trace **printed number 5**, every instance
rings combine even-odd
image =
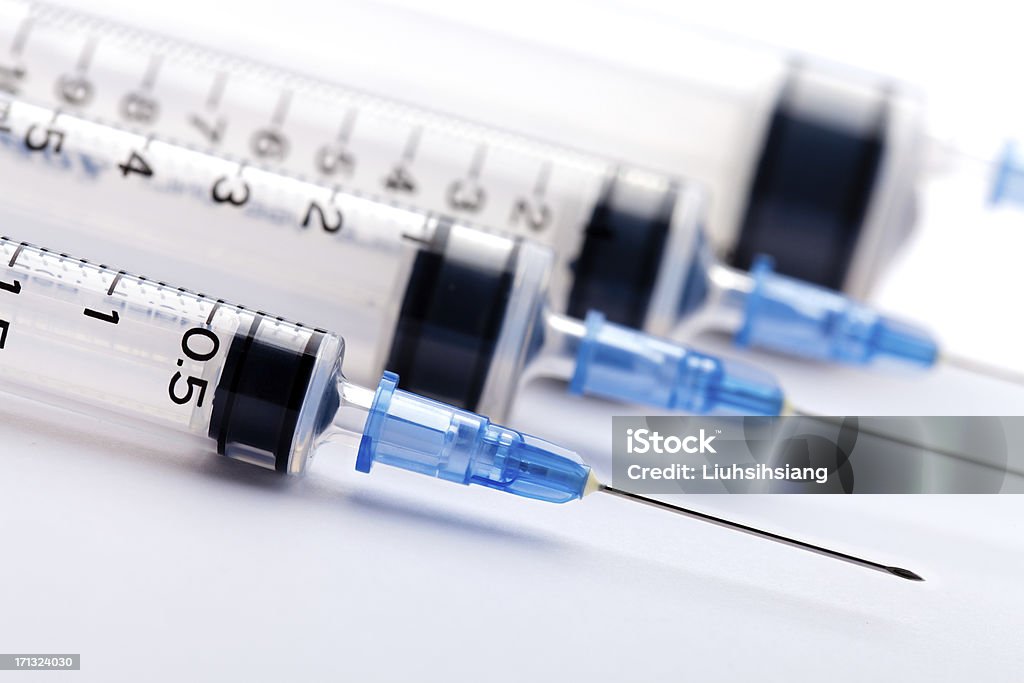
[[[186,379],[188,390],[181,396],[175,394],[175,386],[182,378],[182,373],[179,371],[172,376],[168,389],[168,393],[171,400],[176,404],[183,405],[189,402],[193,397],[194,390],[198,388],[199,392],[196,404],[197,407],[202,407],[209,381],[191,376]]]

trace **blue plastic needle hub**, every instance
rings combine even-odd
[[[491,423],[486,417],[420,396],[397,389],[398,376],[386,371],[379,385],[364,428],[356,463],[356,470],[367,473],[376,462],[463,484],[478,484],[528,498],[559,503],[570,501],[584,496],[591,470],[574,452],[533,436]]]
[[[851,364],[863,365],[886,358],[926,367],[935,364],[937,356],[937,344],[928,332],[912,325],[884,316],[871,308],[834,291],[775,273],[772,260],[765,256],[758,256],[751,271],[755,286],[746,299],[744,324],[735,337],[739,345],[766,348],[793,355]]]
[[[774,379],[768,374],[743,364],[723,360],[691,349],[681,344],[651,336],[630,328],[608,322],[600,312],[591,311],[586,318],[586,332],[579,346],[574,374],[570,382],[570,393],[589,394],[622,401],[651,405],[675,411],[697,414],[728,413],[747,415],[779,415],[783,404],[783,393]]]

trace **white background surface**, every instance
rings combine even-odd
[[[1018,524],[1024,509],[1018,497],[707,497],[691,501],[697,507],[917,570],[928,582],[910,583],[600,496],[567,506],[548,506],[378,468],[370,477],[354,473],[347,455],[323,453],[305,480],[282,480],[273,474],[200,453],[183,453],[139,435],[5,396],[0,411],[4,473],[0,480],[0,650],[7,652],[81,652],[83,671],[30,674],[44,680],[578,680],[1019,680],[1024,541]],[[282,4],[240,2],[145,5],[103,0],[88,7],[169,32],[316,71],[344,47],[344,9],[303,0]],[[824,412],[1013,414],[1024,405],[1024,391],[948,371],[926,378],[886,378],[845,370],[826,370],[765,358],[800,403]],[[901,11],[890,26],[878,10],[871,21],[813,23],[797,4],[781,4],[777,20],[752,24],[741,13],[723,14],[749,33],[837,48],[842,58],[868,27],[878,27],[862,57],[877,61],[879,52],[912,53],[917,64],[949,57],[932,47],[907,48],[916,14]],[[572,423],[574,438],[604,472],[608,405],[563,404],[555,386],[534,386],[521,400],[514,425],[542,432],[555,420]],[[408,71],[379,74],[365,55],[342,55],[358,62],[386,94],[428,93],[431,59],[407,55]],[[923,300],[895,276],[891,302]],[[950,275],[968,282],[987,265]],[[486,98],[488,84],[461,99]],[[999,322],[1007,334],[1020,334],[1018,325]],[[539,104],[557,114],[558,102]],[[445,12],[467,11],[451,2]]]

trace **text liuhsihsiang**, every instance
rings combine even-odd
[[[661,467],[652,467],[632,464],[627,468],[626,475],[633,480],[773,480],[812,481],[823,485],[828,479],[828,468],[822,467],[771,466],[764,463],[752,465],[722,465],[718,464],[688,465],[675,463]]]

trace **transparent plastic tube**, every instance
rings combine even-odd
[[[57,8],[18,3],[0,4],[0,24],[23,71],[7,88],[29,100],[120,123],[156,139],[181,140],[214,156],[238,158],[337,190],[336,182],[384,204],[394,198],[461,217],[550,246],[555,256],[545,283],[552,309],[580,319],[596,309],[612,322],[663,336],[700,328],[671,302],[692,300],[709,285],[684,257],[687,242],[707,243],[702,236],[709,208],[696,184],[659,173],[618,166],[612,161],[481,127],[452,124],[452,117],[417,110],[186,45],[170,50],[165,40]],[[866,86],[846,90],[812,72],[801,76],[787,97],[800,101],[800,127],[832,115],[837,101],[849,110],[831,134],[858,137],[876,98]],[[768,103],[789,70],[781,59],[753,72],[745,88],[712,92],[705,77],[691,93],[703,106],[683,110],[700,119],[716,109],[738,107],[755,92]],[[275,188],[275,197],[259,196],[261,218],[277,220],[302,210],[302,226],[349,232],[354,224],[346,211],[345,227],[322,197],[305,206],[288,207],[287,194]],[[751,306],[759,316],[739,322],[725,310],[715,314],[715,326],[740,333],[738,338],[798,356],[812,349],[794,336],[751,333],[753,329],[779,328],[780,320],[765,321],[767,306]],[[273,250],[293,252],[291,272],[280,260],[274,267],[279,283],[303,283],[305,293],[322,284],[331,265],[312,267],[326,252],[304,252],[293,236],[274,240]],[[410,256],[398,242],[391,263],[371,258],[350,239],[353,266],[380,280],[400,282]],[[352,298],[366,303],[367,328],[390,325],[400,293],[383,297],[367,286]],[[96,143],[80,161],[96,179],[124,163],[94,129]],[[236,169],[227,164],[214,196],[240,206],[248,195],[242,162]],[[788,212],[794,229],[821,236],[815,212]],[[397,219],[381,234],[423,239]],[[219,249],[221,266],[242,258],[237,242]],[[387,345],[353,336],[349,340],[355,354]],[[792,279],[793,304],[816,296],[817,286],[799,290]],[[131,228],[159,230],[152,217],[162,215],[158,208]],[[812,357],[849,363],[853,355],[814,352]],[[510,403],[507,397],[483,406],[500,416]],[[262,116],[269,93],[279,93],[268,123]],[[778,240],[757,238],[748,244],[772,252]],[[884,251],[878,239],[864,239],[864,250]],[[851,289],[864,289],[865,274],[850,278]],[[712,212],[737,193],[718,193]],[[93,231],[107,231],[115,221],[101,220]],[[707,137],[691,135],[685,140],[700,147]],[[12,173],[11,184],[28,185],[20,173]],[[739,50],[746,65],[758,52]],[[884,163],[904,164],[893,150]],[[318,311],[302,311],[302,318],[317,320]],[[710,217],[713,240],[721,219]],[[211,235],[225,245],[227,230]],[[843,306],[864,310],[863,306],[847,300]],[[339,116],[344,119],[340,137],[336,130]],[[704,49],[713,50],[713,41],[703,41]],[[181,185],[193,192],[190,178]],[[96,205],[95,195],[83,200]]]
[[[129,251],[133,270],[149,270],[168,280],[183,272],[195,285],[243,300],[253,298],[324,328],[347,327],[354,380],[374,385],[385,368],[402,375],[405,389],[500,419],[507,415],[525,374],[571,379],[579,362],[586,327],[552,306],[550,284],[557,267],[552,251],[534,243],[486,232],[467,224],[260,169],[97,122],[11,100],[1,112],[8,132],[0,135],[9,155],[0,166],[0,177],[25,189],[10,196],[0,210],[35,240],[59,243],[98,259],[110,250]],[[704,384],[687,384],[687,400],[664,403],[654,394],[649,405],[678,410],[687,405],[737,412],[746,404],[731,405],[730,394],[700,397]],[[621,353],[644,352],[644,344],[673,349],[674,356],[695,355],[687,345],[653,338],[639,331]],[[779,387],[765,375],[760,389],[781,399]],[[628,391],[617,398],[628,402],[643,395]],[[645,374],[651,366],[647,361],[634,366]],[[610,384],[599,395],[615,398]],[[48,201],[59,190],[62,202]]]
[[[147,279],[1,238],[0,257],[5,264],[0,291],[0,389],[143,429],[159,438],[198,442],[222,455],[284,473],[302,473],[319,445],[336,438],[360,438],[358,468],[366,472],[372,460],[463,484],[476,484],[535,499],[561,503],[581,497],[591,487],[590,470],[575,453],[538,438],[489,423],[488,418],[394,388],[398,377],[388,372],[375,391],[349,382],[342,372],[344,341],[338,336]]]
[[[648,37],[633,54],[619,54],[629,65],[609,62],[607,40],[630,24],[613,7],[573,7],[589,26],[572,39],[544,34],[545,26],[530,26],[528,42],[365,2],[345,6],[346,50],[338,54],[330,29],[314,25],[307,30],[322,41],[322,58],[311,62],[334,83],[297,75],[40,3],[11,3],[0,6],[0,47],[11,46],[9,85],[29,100],[116,121],[297,174],[314,175],[365,193],[385,191],[421,206],[535,238],[557,248],[573,244],[614,189],[618,176],[643,175],[658,185],[700,185],[715,196],[706,225],[717,255],[736,254],[736,267],[750,267],[750,245],[774,255],[785,272],[863,296],[892,249],[910,212],[921,128],[919,101],[902,83],[782,50],[737,43],[658,22],[641,24]],[[795,253],[779,235],[811,235],[856,247],[838,260],[822,249],[815,258]],[[592,41],[583,55],[553,47],[586,37]],[[467,62],[464,55],[487,54],[486,66]],[[796,255],[813,271],[795,273]],[[287,48],[272,57],[295,62]],[[260,44],[250,54],[275,54]],[[506,132],[526,129],[536,140]],[[641,171],[624,163],[668,172]]]

